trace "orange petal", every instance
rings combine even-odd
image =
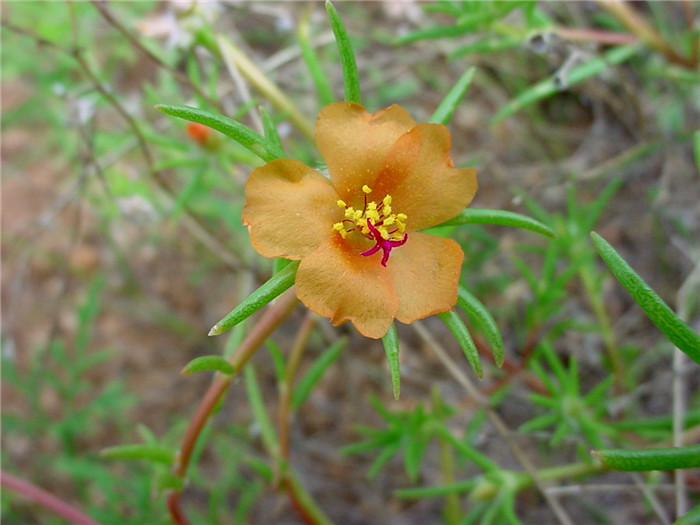
[[[414,232],[409,234],[408,243],[393,250],[388,265],[394,278],[394,286],[400,302],[396,318],[403,323],[409,323],[433,314],[450,310],[457,302],[457,291],[464,254],[461,248],[454,240],[421,233]]]
[[[396,104],[372,114],[367,112],[363,106],[355,103],[339,102],[323,107],[317,120],[315,133],[317,146],[328,167],[330,176],[341,198],[351,205],[359,204],[352,201],[352,196],[362,198],[361,187],[366,184],[372,186],[384,158],[398,138],[414,126],[415,122],[405,110]]]
[[[380,265],[376,258],[360,256],[358,251],[352,248],[337,235],[333,235],[314,252],[302,260],[296,275],[296,292],[299,299],[311,310],[318,314],[330,318],[335,326],[350,320],[360,333],[367,337],[374,338],[383,337],[387,332],[397,311],[398,301],[390,271]]]
[[[338,196],[326,178],[301,162],[291,159],[277,159],[253,171],[245,187],[246,202],[243,212],[243,223],[249,226],[251,243],[257,252],[266,257],[282,257],[290,259],[301,259],[318,248],[332,233],[332,226],[343,216],[336,204]]]
[[[438,124],[419,124],[399,138],[383,160],[383,167],[372,187],[378,198],[387,193],[392,195],[392,207],[395,212],[402,212],[408,216],[406,224],[408,230],[421,230],[441,223],[454,217],[470,203],[477,189],[476,170],[472,168],[456,169],[449,154],[451,141],[449,132],[445,126]]]

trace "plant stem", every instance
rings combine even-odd
[[[21,479],[0,470],[0,484],[21,494],[30,499],[39,505],[48,509],[57,515],[74,524],[79,525],[100,525],[100,523],[94,520],[79,510],[41,488],[27,481]]]
[[[316,317],[313,313],[309,311],[304,320],[298,332],[288,359],[284,377],[279,385],[278,429],[279,435],[279,447],[280,459],[288,462],[290,451],[290,422],[291,416],[290,411],[294,379],[309,338],[315,325]]]
[[[601,327],[602,337],[608,353],[613,374],[615,378],[615,385],[618,392],[623,392],[625,387],[624,380],[624,372],[622,362],[618,350],[617,343],[612,325],[601,294],[597,288],[594,266],[592,261],[588,261],[579,272],[580,277],[587,295],[588,299]]]
[[[230,375],[217,374],[201,401],[189,424],[184,437],[173,468],[173,473],[177,476],[184,479],[195,446],[198,438],[218,403],[230,385],[233,379],[269,336],[291,313],[298,303],[293,287],[284,293],[262,316],[229,359],[230,364],[234,367],[234,374]],[[168,507],[173,518],[179,525],[189,523],[179,508],[179,502],[180,490],[175,490],[168,497]]]
[[[454,455],[452,449],[451,442],[440,436],[439,442],[439,461],[444,483],[449,484],[455,483],[454,467]],[[445,521],[448,525],[453,525],[458,523],[462,514],[459,502],[459,497],[457,493],[449,493],[444,496],[446,500],[443,514]],[[436,385],[431,392],[433,408],[433,412],[437,413],[443,405],[440,395],[439,389]]]
[[[293,505],[299,514],[307,525],[333,525],[329,518],[325,514],[317,505],[291,468],[285,471],[283,479],[283,484],[287,490]]]
[[[610,13],[624,26],[639,38],[643,42],[664,55],[670,61],[681,65],[692,70],[697,67],[697,60],[681,56],[659,33],[626,2],[618,0],[597,0],[598,5]]]

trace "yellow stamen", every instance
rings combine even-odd
[[[340,208],[344,208],[344,221],[334,223],[332,230],[338,232],[344,239],[350,231],[355,231],[371,240],[375,240],[372,234],[371,225],[384,240],[402,240],[406,229],[406,215],[402,213],[392,213],[392,196],[388,194],[379,201],[368,201],[365,195],[363,209],[357,209],[347,205],[345,201],[338,199],[337,204]],[[365,184],[361,191],[366,195],[371,193],[372,189]]]

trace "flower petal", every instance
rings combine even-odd
[[[352,201],[352,197],[363,197],[359,190],[366,184],[372,186],[384,158],[398,138],[414,126],[415,122],[405,110],[397,105],[369,114],[363,106],[355,103],[339,102],[323,107],[317,120],[315,133],[317,146],[329,170],[330,176],[340,197],[352,205],[359,204]]]
[[[318,248],[332,233],[332,225],[340,219],[342,214],[336,204],[338,196],[326,178],[303,163],[292,159],[277,159],[253,171],[245,187],[246,203],[243,210],[243,223],[249,227],[251,243],[257,252],[266,257],[282,257],[290,259],[301,259]]]
[[[403,323],[409,323],[436,313],[447,311],[455,306],[457,299],[457,291],[464,254],[460,246],[454,240],[421,233],[414,232],[409,234],[408,243],[392,251],[388,265],[394,278],[394,286],[400,302],[396,318]]]
[[[329,317],[335,326],[350,320],[360,333],[366,337],[379,338],[384,336],[392,323],[398,307],[398,299],[393,286],[393,280],[389,270],[381,266],[375,257],[361,257],[356,248],[351,247],[337,235],[333,235],[314,252],[303,259],[298,269],[296,279],[296,292],[298,297],[309,309],[322,316]]]
[[[408,217],[406,224],[408,231],[421,230],[441,223],[454,217],[470,203],[477,189],[476,170],[472,168],[456,169],[449,154],[451,143],[449,131],[442,124],[419,124],[399,138],[383,160],[383,167],[376,180],[372,190],[379,196],[389,193],[392,197],[392,206],[395,211],[405,213]]]

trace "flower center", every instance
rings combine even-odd
[[[345,210],[345,219],[333,225],[333,231],[337,231],[345,239],[347,234],[356,231],[376,244],[370,249],[360,254],[363,256],[370,256],[382,250],[381,264],[385,267],[390,255],[391,250],[406,243],[408,235],[405,231],[405,223],[407,216],[402,213],[392,213],[391,203],[393,198],[388,193],[378,204],[374,201],[368,201],[367,196],[373,191],[366,185],[362,186],[364,204],[362,209],[356,209],[341,200],[337,200],[337,205]]]

